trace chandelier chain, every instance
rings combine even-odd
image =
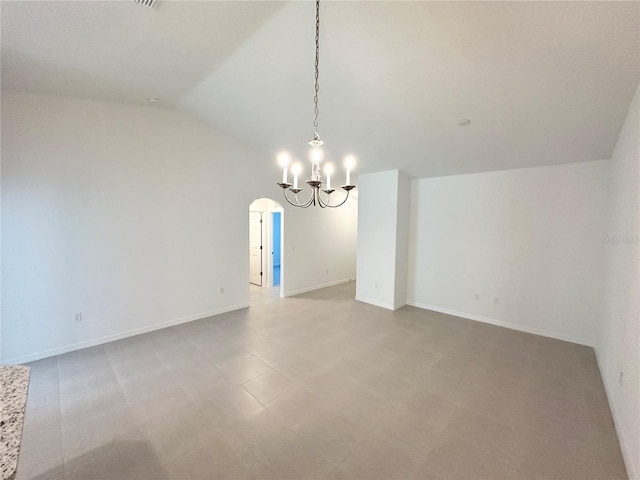
[[[326,171],[326,188],[323,188],[323,180],[320,170],[321,152],[319,148],[324,144],[318,133],[318,122],[319,110],[318,106],[319,90],[319,62],[320,16],[319,9],[321,0],[316,0],[315,61],[314,110],[314,138],[308,142],[312,149],[311,155],[312,165],[311,178],[305,182],[311,187],[311,194],[306,201],[301,202],[297,194],[303,190],[298,187],[298,175],[300,171],[299,165],[294,165],[293,170],[294,175],[293,184],[288,182],[289,155],[283,152],[278,156],[283,170],[282,182],[276,184],[283,189],[283,193],[287,202],[295,207],[305,208],[318,206],[322,208],[335,208],[339,207],[347,202],[351,190],[357,187],[350,182],[350,172],[353,163],[347,159],[346,174],[346,185],[338,187],[347,194],[336,204],[331,204],[331,194],[336,191],[331,186],[331,172]],[[289,198],[288,190],[294,197]]]
[[[319,112],[318,105],[319,83],[318,81],[319,77],[319,29],[320,23],[319,10],[319,6],[320,0],[316,0],[316,16],[315,53],[315,78],[314,101],[314,138],[319,140],[318,127],[318,118]]]

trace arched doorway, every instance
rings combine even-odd
[[[274,293],[279,295],[283,288],[282,261],[282,235],[284,230],[283,213],[282,205],[273,199],[265,198],[260,198],[253,201],[249,207],[249,230],[250,234],[249,245],[249,282],[252,288],[271,289]]]

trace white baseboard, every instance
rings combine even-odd
[[[416,307],[437,312],[455,316],[507,328],[515,330],[538,335],[578,344],[587,346],[594,347],[594,341],[582,338],[557,333],[542,329],[516,324],[478,315],[457,311],[413,301],[408,301],[407,304]]]
[[[58,355],[106,343],[173,326],[205,318],[240,309],[249,307],[249,303],[241,304],[201,313],[130,330],[116,334],[109,335],[68,345],[61,347],[45,350],[26,355],[6,359],[1,362],[4,365],[26,363]]]
[[[388,303],[380,302],[376,300],[369,299],[356,295],[355,300],[358,301],[369,304],[379,307],[387,309],[393,311],[402,306],[404,306],[404,302],[402,305],[398,306]]]
[[[640,480],[640,472],[637,471],[634,464],[632,453],[629,448],[626,437],[622,429],[620,428],[621,424],[620,416],[616,409],[615,403],[612,400],[611,388],[609,385],[608,378],[605,374],[605,370],[600,360],[600,356],[597,347],[594,347],[599,370],[603,383],[614,422],[615,427],[621,449],[629,480]]]
[[[341,279],[339,280],[304,288],[282,293],[280,297],[289,297],[316,290],[328,287],[350,282],[356,280],[352,276],[351,278]]]

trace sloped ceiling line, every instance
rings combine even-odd
[[[328,157],[337,163],[343,154],[352,153],[359,157],[358,172],[364,173],[398,168],[417,178],[609,158],[630,101],[640,80],[640,2],[322,2],[320,130]],[[312,116],[314,10],[312,2],[160,2],[155,9],[143,9],[131,2],[30,2],[2,1],[2,87],[6,89],[140,103],[152,95],[263,152],[268,160],[284,147],[304,160]],[[458,127],[459,118],[471,118],[469,127]]]

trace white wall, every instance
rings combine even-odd
[[[607,160],[555,166],[416,180],[413,184],[408,303],[421,307],[581,343],[592,345],[601,313],[604,254],[603,242],[607,200]]]
[[[627,116],[615,147],[611,162],[609,221],[606,236],[606,278],[604,315],[596,346],[601,371],[613,413],[628,472],[630,479],[640,479],[640,322],[639,245],[640,229],[639,225],[640,211],[638,191],[640,187],[639,165],[640,161],[640,123],[639,119],[640,103],[640,85],[631,103]],[[620,382],[621,371],[624,376]]]
[[[3,93],[2,144],[4,174],[2,179],[3,265],[3,313],[2,336],[4,360],[43,356],[52,352],[186,318],[199,317],[247,305],[248,237],[246,193],[239,193],[225,178],[247,175],[243,162],[256,161],[252,153],[184,116],[168,109],[19,94]],[[74,323],[75,312],[84,315],[82,323]]]
[[[350,197],[344,205],[335,209],[311,207],[305,209],[293,207],[282,200],[284,208],[283,218],[284,230],[282,241],[281,273],[282,277],[282,294],[287,297],[323,286],[328,286],[356,279],[356,250],[358,215],[358,201]],[[302,201],[309,194],[307,185],[299,195]]]
[[[357,266],[356,300],[391,309],[397,309],[406,303],[407,246],[408,242],[410,181],[406,175],[396,170],[359,175],[359,194]]]
[[[260,198],[255,200],[250,204],[249,209],[250,211],[265,212],[275,212],[282,211],[282,205],[276,201],[272,199],[268,198]]]
[[[190,118],[169,109],[68,98],[3,92],[2,103],[2,361],[7,363],[34,359],[247,305],[249,297],[248,268],[248,206],[256,198],[282,195],[275,183],[280,175],[274,160],[258,154]],[[288,262],[291,291],[355,276],[355,226],[342,235],[344,212],[319,218],[323,212],[291,214],[284,212],[292,234],[284,236],[311,249],[328,245],[317,262]],[[75,324],[72,317],[81,311],[85,320]]]
[[[395,309],[406,304],[409,266],[409,257],[408,253],[409,249],[410,227],[411,189],[411,177],[398,170],[397,204],[396,225],[396,248],[395,271],[394,302]]]
[[[336,209],[315,207],[303,208],[294,207],[285,200],[282,189],[275,184],[281,180],[282,169],[278,167],[275,156],[262,159],[262,171],[255,174],[255,179],[260,182],[261,194],[255,198],[268,197],[283,206],[282,222],[283,226],[281,268],[281,295],[287,297],[324,287],[347,282],[356,279],[356,247],[358,215],[358,202],[353,191],[344,205]],[[302,190],[298,195],[301,202],[309,198],[310,190],[302,177],[299,182]],[[332,194],[331,205],[339,204],[344,198],[344,192],[337,191]],[[305,165],[304,177],[309,174],[309,166]],[[268,206],[268,201],[259,205]]]

